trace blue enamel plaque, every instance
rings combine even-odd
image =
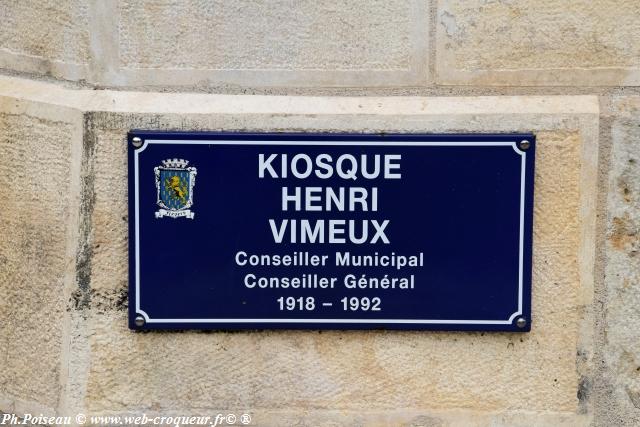
[[[531,263],[535,136],[530,134],[423,135],[419,134],[298,134],[186,133],[132,131],[128,138],[130,251],[129,326],[133,329],[276,329],[417,329],[444,330],[529,331],[531,326]]]

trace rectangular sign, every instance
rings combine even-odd
[[[531,134],[438,135],[434,134],[290,134],[131,132],[128,138],[130,251],[129,324],[132,330],[186,328],[215,329],[305,328],[312,329],[400,329],[529,331],[531,326],[531,276],[533,191],[535,136]]]

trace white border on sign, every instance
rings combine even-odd
[[[136,299],[135,303],[136,313],[144,317],[146,323],[264,323],[319,324],[323,323],[384,324],[415,324],[502,325],[512,324],[513,320],[523,312],[523,265],[524,231],[525,188],[526,166],[526,153],[518,148],[516,142],[477,142],[395,141],[384,142],[364,141],[252,141],[248,140],[236,141],[219,140],[159,140],[147,139],[142,147],[134,151],[134,183],[135,223],[135,281]],[[218,319],[151,319],[140,307],[140,267],[139,244],[139,189],[138,156],[151,144],[174,144],[178,141],[182,144],[201,145],[235,145],[244,146],[267,145],[346,146],[433,146],[456,147],[479,146],[511,146],[521,158],[520,209],[518,295],[518,310],[511,315],[508,320],[459,320],[437,319],[274,319],[235,318],[231,319],[222,318]]]

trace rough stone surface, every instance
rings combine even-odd
[[[266,3],[254,1],[231,2],[221,1],[144,1],[122,0],[119,7],[120,61],[124,68],[209,69],[407,69],[410,64],[409,32],[411,19],[410,0],[379,1],[329,2],[277,0]]]
[[[80,0],[3,0],[0,5],[0,52],[25,55],[52,61],[59,61],[80,64],[86,64],[89,59],[89,50],[88,5],[86,1]]]
[[[613,120],[611,128],[612,145],[608,186],[605,277],[606,301],[605,317],[606,321],[606,340],[604,344],[604,360],[605,366],[603,392],[602,413],[599,420],[604,424],[633,426],[640,425],[640,327],[640,250],[640,115],[640,97],[621,97],[614,100],[611,115]]]
[[[437,57],[437,82],[459,84],[501,84],[522,85],[539,84],[556,85],[637,84],[640,80],[640,27],[636,18],[640,13],[640,3],[635,0],[543,0],[532,2],[522,1],[452,0],[438,0],[436,53]]]
[[[67,252],[67,234],[72,224],[70,208],[71,201],[70,146],[71,124],[48,120],[26,114],[4,113],[4,103],[0,101],[0,196],[2,202],[0,228],[0,396],[16,407],[22,401],[34,402],[45,408],[56,408],[60,396],[59,387],[63,338],[63,320],[66,309],[65,290],[65,276],[69,260]]]
[[[184,1],[125,1],[120,2],[118,9],[118,33],[119,65],[125,84],[169,84],[173,83],[192,84],[201,80],[261,86],[296,84],[306,86],[311,83],[335,86],[371,84],[413,84],[426,81],[427,2],[423,0],[361,1],[347,2],[331,1],[327,2],[278,0],[266,3],[254,1],[233,2],[223,1],[206,2],[194,0]],[[158,70],[151,75],[146,69]]]
[[[433,0],[277,1],[129,0],[114,1],[50,0],[3,0],[0,6],[0,70],[32,73],[81,82],[95,86],[205,90],[269,90],[317,88],[410,88],[437,89],[436,85],[521,86],[597,86],[640,85],[640,27],[636,18],[640,13],[640,4],[635,0],[542,0],[535,2],[508,0]]]
[[[0,3],[0,69],[41,74],[103,86],[147,87],[234,85],[259,87],[270,86],[409,86],[427,83],[428,41],[428,0],[355,1],[349,2],[333,1],[237,1],[163,0],[86,2],[75,0],[37,2],[8,0]]]

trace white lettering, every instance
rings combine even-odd
[[[277,154],[271,154],[265,163],[264,154],[259,154],[259,178],[264,178],[264,173],[267,169],[272,178],[278,178],[277,174],[271,165],[271,162],[276,158]]]
[[[381,178],[388,179],[401,179],[401,154],[385,154],[382,161],[380,154],[372,155],[364,154],[357,156],[350,154],[342,154],[335,159],[329,154],[323,153],[312,157],[303,153],[296,154],[289,160],[288,154],[271,154],[267,156],[263,153],[259,153],[258,174],[259,178],[287,178],[290,171],[292,176],[298,179],[306,179],[312,174],[321,179],[329,179],[335,175],[346,180],[355,180],[362,178],[369,180]],[[279,172],[275,169],[274,161],[280,156]]]

